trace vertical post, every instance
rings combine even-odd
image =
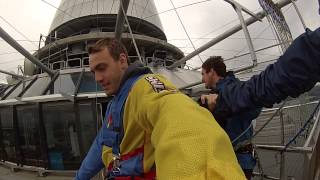
[[[232,5],[236,12],[240,21],[245,37],[248,45],[252,61],[253,61],[253,66],[256,66],[257,64],[257,59],[254,49],[251,37],[250,36],[247,26],[244,19],[241,11],[241,7],[239,5],[235,4]]]
[[[36,103],[36,114],[39,125],[40,142],[41,158],[41,159],[43,162],[42,164],[44,168],[48,169],[49,167],[49,161],[48,148],[46,132],[45,128],[44,119],[43,121],[42,104],[40,103]]]
[[[115,29],[115,38],[120,41],[121,39],[121,35],[123,31],[123,27],[125,19],[125,15],[127,12],[130,0],[120,0],[119,9],[117,16],[116,24]]]
[[[296,12],[297,12],[299,18],[302,24],[304,29],[305,29],[306,31],[307,27],[303,18],[295,2],[297,0],[291,0],[292,3],[294,7]]]
[[[17,110],[16,106],[13,105],[11,106],[13,115],[12,115],[14,135],[15,139],[15,143],[16,157],[16,162],[18,166],[23,166],[24,162],[23,152],[22,152],[20,140],[19,138],[20,134],[19,135],[18,121]]]
[[[1,113],[1,109],[0,112],[0,161],[3,162],[6,160],[6,157],[4,149],[3,141],[3,137],[2,132],[3,132],[2,128]]]
[[[82,136],[83,138],[82,130],[83,130],[85,129],[81,129],[81,124],[79,108],[80,104],[76,99],[73,104],[73,111],[75,114],[76,129],[78,141],[80,155],[80,159],[82,160],[84,159],[86,152],[85,154],[83,144],[83,140]]]
[[[281,180],[285,180],[286,178],[285,160],[285,152],[283,151],[281,151],[281,156],[280,173],[280,178]],[[285,145],[285,141],[284,124],[283,113],[283,109],[281,109],[280,112],[280,116],[281,132],[281,145]]]

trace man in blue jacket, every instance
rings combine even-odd
[[[285,99],[289,96],[294,98],[305,92],[309,91],[318,82],[320,82],[320,27],[314,31],[307,29],[306,32],[301,35],[293,41],[291,46],[287,50],[279,59],[276,63],[270,65],[261,73],[252,77],[247,81],[235,84],[231,84],[225,87],[223,91],[219,92],[218,96],[210,97],[209,103],[214,115],[225,118],[233,116],[235,114],[246,111],[254,107],[272,107],[273,103],[278,103]]]
[[[255,107],[249,110],[227,118],[219,117],[215,116],[215,118],[220,125],[227,133],[231,141],[233,146],[239,163],[246,176],[247,179],[251,179],[253,170],[255,166],[256,162],[255,158],[253,155],[253,147],[250,140],[253,134],[253,129],[250,123],[261,113],[261,108],[255,108]],[[223,92],[225,87],[232,84],[236,84],[240,83],[240,79],[236,78],[233,72],[227,72],[226,67],[221,56],[212,56],[205,61],[202,65],[202,80],[205,84],[206,88],[211,89],[216,93]],[[212,95],[202,95],[201,98],[202,104],[205,104],[205,101]],[[207,108],[210,110],[210,107]]]

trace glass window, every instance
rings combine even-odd
[[[26,87],[30,84],[31,80],[27,80],[29,81],[26,81],[23,83],[24,82],[20,83],[20,85],[16,88],[15,89],[12,93],[9,93],[11,94],[7,97],[5,98],[7,99],[11,99],[17,97],[25,88]]]
[[[69,94],[74,94],[75,87],[78,81],[78,80],[80,73],[73,73],[71,74],[63,74],[58,77],[54,83],[54,94],[59,94],[61,92]]]
[[[43,118],[45,126],[47,142],[48,146],[49,168],[55,170],[74,170],[79,168],[80,164],[80,155],[78,139],[78,133],[76,130],[76,123],[73,103],[66,102],[62,103],[52,103],[43,105]]]
[[[95,91],[99,92],[103,91],[103,88],[99,85],[101,84],[96,83],[96,82],[92,73],[90,72],[85,72],[83,75],[81,83],[79,89],[78,93],[91,92],[97,92]]]
[[[33,106],[23,106],[17,107],[18,130],[19,132],[19,144],[23,154],[24,160],[24,164],[29,165],[41,167],[44,167],[44,164],[43,159],[46,159],[44,155],[42,153],[40,144],[41,138],[39,130],[40,130],[39,125],[38,112],[36,106],[32,105]]]
[[[7,161],[14,162],[16,162],[16,158],[15,139],[15,131],[13,123],[13,108],[11,107],[9,108],[1,108],[0,111],[1,127],[2,139],[2,143],[4,147],[4,155]]]
[[[0,96],[2,96],[7,89],[8,87],[9,89],[9,85],[5,85],[3,84],[1,85],[0,83]]]
[[[23,95],[22,97],[23,97],[40,96],[48,85],[50,83],[51,79],[51,78],[47,76],[45,77],[39,77],[26,91]]]
[[[9,85],[11,86],[7,88],[1,95],[1,97],[5,96],[15,85]]]
[[[93,104],[90,102],[87,103],[81,102],[78,104],[79,108],[79,115],[81,127],[81,131],[82,143],[84,152],[88,152],[95,137],[96,136],[98,123],[96,119],[95,113],[95,108],[93,108]]]
[[[7,89],[6,90],[3,94],[2,97],[6,96],[7,94],[11,92],[12,89],[16,87],[17,84],[14,84],[12,85]]]

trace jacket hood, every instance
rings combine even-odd
[[[141,63],[139,61],[135,61],[135,62],[130,64],[123,77],[120,84],[120,87],[122,87],[123,83],[128,79],[133,76],[136,76],[146,74],[152,73],[152,72],[149,68],[145,66]]]

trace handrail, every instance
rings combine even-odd
[[[319,101],[314,101],[310,102],[301,104],[291,105],[283,107],[282,109],[288,109],[296,107],[298,107],[306,105],[315,104],[319,103]],[[262,112],[269,112],[274,111],[280,108],[269,108],[267,109],[263,109]]]
[[[304,147],[308,147],[310,144],[311,140],[313,136],[316,131],[317,128],[319,128],[318,126],[320,119],[320,107],[319,105],[316,113],[315,111],[314,118],[316,118],[312,129],[310,132],[310,133],[304,145]]]

